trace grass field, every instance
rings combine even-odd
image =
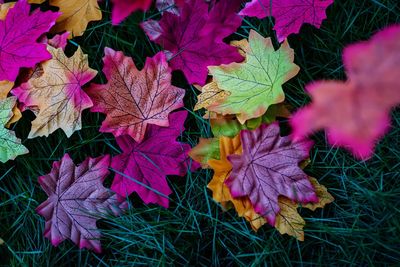
[[[136,196],[131,197],[131,208],[124,216],[101,221],[98,225],[102,229],[104,253],[99,255],[85,250],[80,250],[68,240],[55,249],[43,236],[44,219],[35,213],[35,208],[47,198],[37,182],[37,177],[50,171],[52,162],[61,158],[63,154],[68,152],[77,164],[89,156],[98,156],[105,153],[115,155],[120,153],[112,135],[98,132],[103,116],[95,113],[85,112],[83,116],[83,129],[67,139],[64,133],[59,130],[47,138],[26,139],[33,116],[30,112],[24,112],[24,118],[13,127],[31,152],[5,164],[0,164],[0,237],[6,242],[0,246],[0,266],[110,266],[161,265],[247,266],[251,265],[296,266],[323,265],[344,266],[400,265],[400,109],[392,111],[393,127],[389,133],[378,145],[374,157],[366,162],[357,161],[345,151],[327,146],[323,132],[313,136],[316,143],[311,156],[312,162],[305,171],[323,183],[335,198],[335,202],[313,212],[301,211],[307,222],[305,241],[301,243],[290,237],[281,235],[273,228],[265,226],[255,233],[244,219],[237,217],[233,211],[223,212],[220,206],[214,202],[206,186],[213,175],[208,169],[190,173],[185,177],[168,177],[169,182],[174,192],[170,197],[172,206],[168,209],[152,205],[147,206]],[[299,35],[293,35],[288,39],[296,54],[295,62],[301,67],[301,73],[283,86],[289,102],[296,107],[306,104],[309,100],[303,90],[305,84],[316,79],[345,79],[340,53],[346,45],[369,38],[372,34],[388,25],[400,22],[400,5],[398,0],[337,0],[328,10],[328,18],[318,30],[306,24]],[[103,51],[106,46],[123,51],[134,59],[135,63],[141,68],[146,57],[153,55],[161,49],[149,41],[137,24],[150,17],[159,17],[157,12],[135,13],[118,28],[110,25],[108,1],[104,1],[102,5],[104,17],[103,21],[91,24],[83,37],[74,39],[69,45],[68,52],[72,53],[78,43],[88,55],[92,67],[101,71]],[[209,123],[202,118],[202,112],[191,113],[182,140],[194,146],[200,136],[210,136]],[[232,39],[245,38],[251,28],[266,36],[272,36],[272,21],[268,18],[261,21],[254,19],[246,19]],[[186,108],[190,111],[195,104],[197,91],[187,83],[181,73],[174,73],[173,84],[186,89]],[[99,77],[96,82],[104,81],[104,77]]]

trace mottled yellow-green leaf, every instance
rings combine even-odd
[[[240,48],[244,50],[246,54],[246,60],[241,63],[232,63],[228,65],[214,66],[209,67],[210,72],[219,88],[230,93],[224,100],[213,105],[208,109],[217,113],[228,114],[236,114],[239,122],[243,124],[250,119],[259,117],[263,115],[271,105],[283,102],[285,98],[282,85],[298,73],[299,67],[293,63],[294,57],[294,52],[285,41],[280,48],[275,51],[270,38],[264,38],[255,31],[251,31],[249,37],[249,41],[246,47],[242,41]]]
[[[12,110],[16,103],[16,97],[10,97],[0,101],[0,158],[0,162],[6,163],[9,160],[13,160],[19,155],[28,153],[28,150],[21,144],[20,140],[16,137],[14,132],[9,130],[4,127],[9,121],[13,114]]]

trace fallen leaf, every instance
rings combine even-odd
[[[202,168],[209,168],[208,161],[208,160],[213,159],[219,159],[220,155],[219,140],[218,138],[200,138],[198,144],[190,150],[189,155],[191,158],[202,165]]]
[[[46,219],[44,234],[54,246],[58,246],[63,240],[70,239],[81,248],[91,249],[98,253],[101,253],[100,232],[97,228],[96,221],[101,218],[112,213],[117,216],[127,207],[127,203],[122,201],[117,195],[103,186],[103,182],[109,173],[108,169],[110,161],[110,157],[108,155],[92,159],[88,158],[76,167],[69,155],[65,154],[61,160],[53,163],[52,171],[49,174],[39,177],[39,183],[48,196],[48,199],[37,207],[36,211]]]
[[[89,22],[94,21],[98,21],[102,19],[102,14],[98,4],[97,0],[50,0],[50,5],[58,7],[62,14],[57,20],[57,24],[50,30],[54,33],[57,33],[66,31],[70,32],[69,38],[83,35],[86,29]]]
[[[206,109],[210,106],[216,103],[216,102],[224,100],[229,94],[229,92],[220,89],[217,84],[216,82],[212,81],[204,86],[201,90],[201,95],[200,93],[197,97],[198,100],[194,108],[194,111],[204,108],[206,108]]]
[[[232,170],[232,167],[227,157],[234,154],[240,155],[242,150],[240,136],[238,135],[233,138],[223,137],[219,137],[220,159],[209,159],[208,164],[214,171],[214,175],[207,187],[213,192],[213,199],[225,208],[229,207],[229,203],[232,203],[239,216],[244,218],[249,221],[253,229],[257,230],[266,222],[264,218],[255,212],[250,200],[246,197],[233,198],[228,187],[225,184],[226,179],[228,178]]]
[[[255,130],[241,130],[240,135],[243,151],[242,155],[230,155],[228,158],[233,168],[229,177],[225,182],[234,198],[248,196],[256,212],[264,217],[270,225],[275,226],[276,215],[280,210],[278,203],[278,196],[285,196],[294,201],[302,203],[317,202],[318,200],[314,189],[307,176],[299,166],[299,163],[309,157],[309,152],[312,142],[305,140],[292,143],[289,137],[280,137],[280,129],[278,123],[273,123],[268,126],[263,124]]]
[[[14,85],[14,82],[9,82],[11,81],[3,80],[5,81],[0,81],[0,100],[7,98],[9,92],[10,92]]]
[[[25,154],[29,152],[25,147],[21,144],[20,139],[16,138],[15,133],[9,130],[4,127],[9,121],[13,115],[12,109],[16,104],[16,97],[10,97],[0,101],[0,158],[0,162],[6,163],[9,160],[14,160],[17,156]]]
[[[27,82],[12,91],[25,106],[34,110],[39,110],[36,114],[36,118],[32,123],[32,128],[28,138],[33,138],[39,136],[47,136],[59,128],[63,130],[69,138],[73,132],[81,129],[81,115],[82,111],[89,108],[93,105],[91,100],[81,88],[85,84],[91,80],[96,76],[97,72],[89,67],[87,55],[83,54],[80,47],[71,58],[66,57],[61,48],[56,49],[48,45],[48,51],[52,54],[53,58],[42,64],[43,70],[43,75],[32,78]]]
[[[59,14],[51,11],[43,12],[37,9],[30,14],[30,6],[26,0],[19,0],[14,7],[9,10],[5,20],[0,20],[0,81],[7,80],[11,82],[15,81],[20,69],[24,67],[30,68],[35,66],[39,62],[50,59],[51,55],[46,51],[46,45],[37,42],[38,38],[49,30],[54,24]]]
[[[152,2],[152,0],[111,0],[113,9],[112,10],[112,24],[116,25],[123,21],[123,20],[133,12],[140,9],[140,10],[145,11],[149,8]]]
[[[62,34],[57,34],[52,38],[47,41],[47,43],[51,46],[55,48],[62,48],[64,51],[68,42],[68,38],[70,34],[69,32],[66,32]]]
[[[11,2],[7,3],[1,3],[0,6],[0,20],[4,20],[6,17],[10,8],[12,8],[15,4],[15,2]]]
[[[290,114],[288,109],[287,104],[283,103],[271,105],[268,109],[267,112],[260,117],[248,120],[247,120],[245,124],[240,123],[236,116],[232,115],[227,115],[223,116],[217,114],[215,118],[210,118],[211,129],[214,136],[225,136],[232,137],[237,135],[240,131],[244,129],[253,130],[259,127],[262,123],[269,124],[276,121],[278,117],[283,118],[289,118]]]
[[[139,143],[143,140],[146,130],[149,124],[153,124],[164,127],[169,126],[168,114],[172,111],[183,106],[184,90],[171,85],[171,71],[162,51],[151,58],[147,58],[144,68],[140,71],[137,70],[132,59],[126,56],[121,52],[117,52],[109,48],[105,48],[104,66],[103,71],[108,80],[107,84],[97,85],[92,85],[87,92],[95,103],[91,110],[94,112],[102,112],[106,114],[106,118],[103,122],[100,131],[113,133],[116,137],[123,135],[129,135]]]
[[[334,0],[259,0],[253,0],[247,4],[240,12],[239,15],[256,17],[261,19],[272,15],[275,19],[275,24],[273,29],[276,30],[279,42],[281,42],[287,38],[291,33],[298,33],[301,27],[305,22],[319,28],[322,22],[327,17],[325,12],[328,6],[332,4]]]
[[[12,124],[18,121],[22,118],[22,114],[19,108],[18,107],[18,103],[15,103],[14,107],[12,109],[12,115],[8,122],[5,125],[6,128],[9,128],[11,125]]]
[[[289,46],[287,42],[283,43],[279,50],[275,51],[270,38],[264,38],[256,32],[251,29],[249,37],[249,44],[245,47],[246,57],[246,61],[242,63],[232,63],[228,65],[214,66],[209,67],[210,72],[219,88],[230,93],[222,102],[214,104],[208,108],[210,110],[224,115],[229,114],[236,114],[239,122],[243,124],[247,120],[259,117],[263,115],[271,105],[283,102],[285,97],[282,87],[284,83],[296,75],[299,71],[299,67],[293,63],[294,55],[293,51]]]
[[[400,67],[398,63],[400,59],[400,26],[392,26],[378,33],[368,41],[352,45],[344,49],[343,58],[348,80],[344,82],[340,81],[323,81],[315,82],[306,86],[306,90],[311,94],[313,101],[310,105],[300,109],[290,121],[293,128],[293,137],[296,141],[316,130],[325,129],[327,133],[327,139],[331,145],[346,148],[356,157],[360,159],[369,159],[373,154],[375,143],[387,132],[390,126],[389,111],[400,103],[399,82]]]
[[[278,201],[279,209],[280,207],[280,212],[276,215],[275,227],[282,235],[287,234],[290,236],[294,237],[300,241],[304,241],[304,231],[303,229],[305,225],[305,221],[304,220],[297,211],[298,204],[285,197],[279,196]]]
[[[303,218],[299,215],[297,209],[299,205],[285,197],[279,197],[279,202],[280,212],[276,218],[275,228],[282,234],[287,234],[296,238],[301,241],[304,241],[304,234],[303,227],[305,226],[305,222]],[[314,203],[307,203],[301,207],[307,208],[313,211],[318,208],[322,208],[326,205],[334,201],[334,199],[331,194],[329,194],[325,186],[319,184],[317,180],[312,177],[308,177],[315,190],[315,192],[318,198],[318,202]]]
[[[173,175],[184,176],[189,169],[195,170],[200,166],[195,163],[190,164],[190,159],[187,154],[190,149],[190,145],[175,141],[184,130],[183,124],[187,115],[187,111],[180,111],[170,114],[170,127],[161,127],[154,125],[149,125],[141,143],[136,142],[134,139],[127,135],[120,136],[116,138],[118,145],[122,150],[122,154],[115,156],[112,160],[112,167],[116,173],[111,189],[120,195],[125,197],[135,191],[145,203],[155,203],[165,207],[169,207],[169,201],[168,197],[172,192],[166,180],[166,175]]]
[[[242,20],[236,13],[240,6],[240,0],[225,0],[219,1],[209,12],[209,5],[202,0],[189,0],[184,3],[179,16],[169,12],[164,12],[160,21],[149,20],[141,24],[150,39],[163,47],[168,55],[169,63],[173,70],[181,70],[185,75],[189,83],[205,84],[208,73],[207,66],[224,64],[234,62],[239,62],[243,60],[236,48],[224,43],[223,39],[233,33],[240,25]]]

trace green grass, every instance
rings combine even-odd
[[[323,132],[314,135],[316,144],[311,155],[312,163],[305,171],[316,178],[327,187],[336,200],[324,209],[313,212],[305,210],[300,211],[306,220],[306,240],[301,242],[282,234],[266,225],[256,233],[251,230],[248,223],[231,211],[225,212],[213,200],[206,186],[213,174],[207,170],[190,173],[185,177],[168,177],[169,183],[174,191],[171,197],[171,208],[165,209],[153,205],[147,206],[136,196],[131,197],[131,209],[121,217],[101,221],[98,225],[102,229],[104,253],[99,255],[77,248],[68,240],[55,249],[43,235],[44,219],[35,213],[35,208],[47,198],[37,182],[37,177],[50,171],[52,162],[61,158],[68,151],[77,164],[88,156],[98,156],[105,153],[118,154],[119,150],[112,136],[97,132],[104,116],[87,112],[83,116],[83,129],[68,139],[60,130],[46,138],[26,140],[32,115],[28,112],[24,112],[24,118],[13,127],[32,153],[0,166],[0,236],[5,242],[0,248],[0,266],[116,266],[181,264],[186,265],[213,265],[230,266],[267,265],[286,266],[328,265],[341,266],[394,265],[400,261],[400,111],[395,109],[392,114],[393,128],[377,147],[375,156],[367,162],[357,161],[345,151],[327,146]],[[296,53],[296,62],[302,69],[299,75],[286,84],[284,88],[290,103],[298,108],[309,101],[303,90],[305,84],[314,79],[345,79],[341,58],[342,49],[348,44],[367,39],[378,30],[400,21],[400,8],[397,0],[337,0],[328,10],[328,18],[319,30],[308,25],[303,27],[300,35],[291,36],[289,40]],[[133,15],[119,27],[112,27],[109,22],[109,8],[106,0],[102,5],[105,16],[103,21],[91,24],[83,37],[74,39],[89,56],[92,67],[101,71],[104,46],[108,46],[132,56],[138,67],[142,67],[146,56],[154,55],[160,49],[148,40],[138,26],[140,22],[152,15],[159,17],[157,13],[144,15],[139,13]],[[195,146],[199,136],[211,136],[208,122],[202,119],[200,113],[192,113],[186,124],[187,129],[181,139]],[[271,20],[245,20],[233,39],[241,39],[252,28],[266,36],[272,34]],[[174,84],[187,89],[186,106],[189,110],[194,106],[196,91],[187,84],[181,73],[174,73]],[[75,46],[71,43],[68,52],[73,51]],[[98,77],[97,82],[105,80]]]

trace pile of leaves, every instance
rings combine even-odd
[[[0,110],[1,128],[0,161],[4,163],[28,152],[11,129],[22,116],[21,111],[30,111],[35,115],[28,138],[46,137],[61,129],[68,138],[82,127],[82,112],[87,109],[106,115],[98,131],[112,134],[122,152],[114,157],[107,155],[86,159],[77,166],[67,153],[54,163],[50,173],[39,177],[39,182],[49,198],[36,209],[46,220],[44,235],[56,246],[68,238],[80,247],[101,253],[100,234],[95,221],[110,214],[120,216],[129,206],[128,197],[134,192],[147,204],[152,203],[168,208],[171,191],[166,179],[167,175],[185,176],[188,171],[194,171],[201,167],[213,169],[214,175],[208,186],[215,201],[225,209],[234,208],[239,216],[244,217],[255,231],[267,223],[281,232],[303,241],[305,221],[298,212],[299,207],[314,210],[334,201],[327,189],[303,170],[310,164],[310,153],[313,143],[307,136],[316,130],[325,129],[329,142],[334,146],[344,147],[360,159],[369,159],[376,143],[390,128],[389,111],[400,103],[399,83],[395,75],[400,73],[400,26],[395,25],[383,30],[367,41],[348,46],[342,54],[348,81],[323,81],[310,83],[305,89],[312,97],[312,103],[291,115],[292,108],[285,100],[283,84],[298,74],[300,69],[294,62],[295,55],[287,40],[289,35],[298,33],[303,24],[308,23],[318,28],[326,17],[325,11],[334,0],[305,1],[301,0],[254,0],[245,4],[240,0],[156,0],[112,0],[112,22],[115,26],[136,10],[146,11],[153,3],[162,15],[159,20],[149,19],[140,25],[148,37],[163,49],[146,60],[143,69],[138,70],[132,58],[109,47],[104,50],[103,71],[108,83],[100,84],[89,83],[99,74],[89,66],[88,58],[79,47],[69,58],[64,51],[69,39],[83,34],[89,22],[103,19],[97,0],[49,0],[47,5],[40,6],[45,0],[20,0],[15,3],[0,3]],[[181,71],[189,83],[194,85],[200,92],[195,110],[205,109],[204,116],[210,122],[213,138],[201,139],[195,148],[177,140],[182,133],[188,112],[184,108],[185,90],[171,84],[172,71]],[[240,26],[244,16],[274,17],[278,46],[274,47],[273,41],[251,30],[248,37],[242,40],[226,41]],[[111,173],[115,174],[110,190],[102,184]],[[288,120],[293,131],[288,135],[282,134]],[[59,11],[41,11],[50,5]]]

